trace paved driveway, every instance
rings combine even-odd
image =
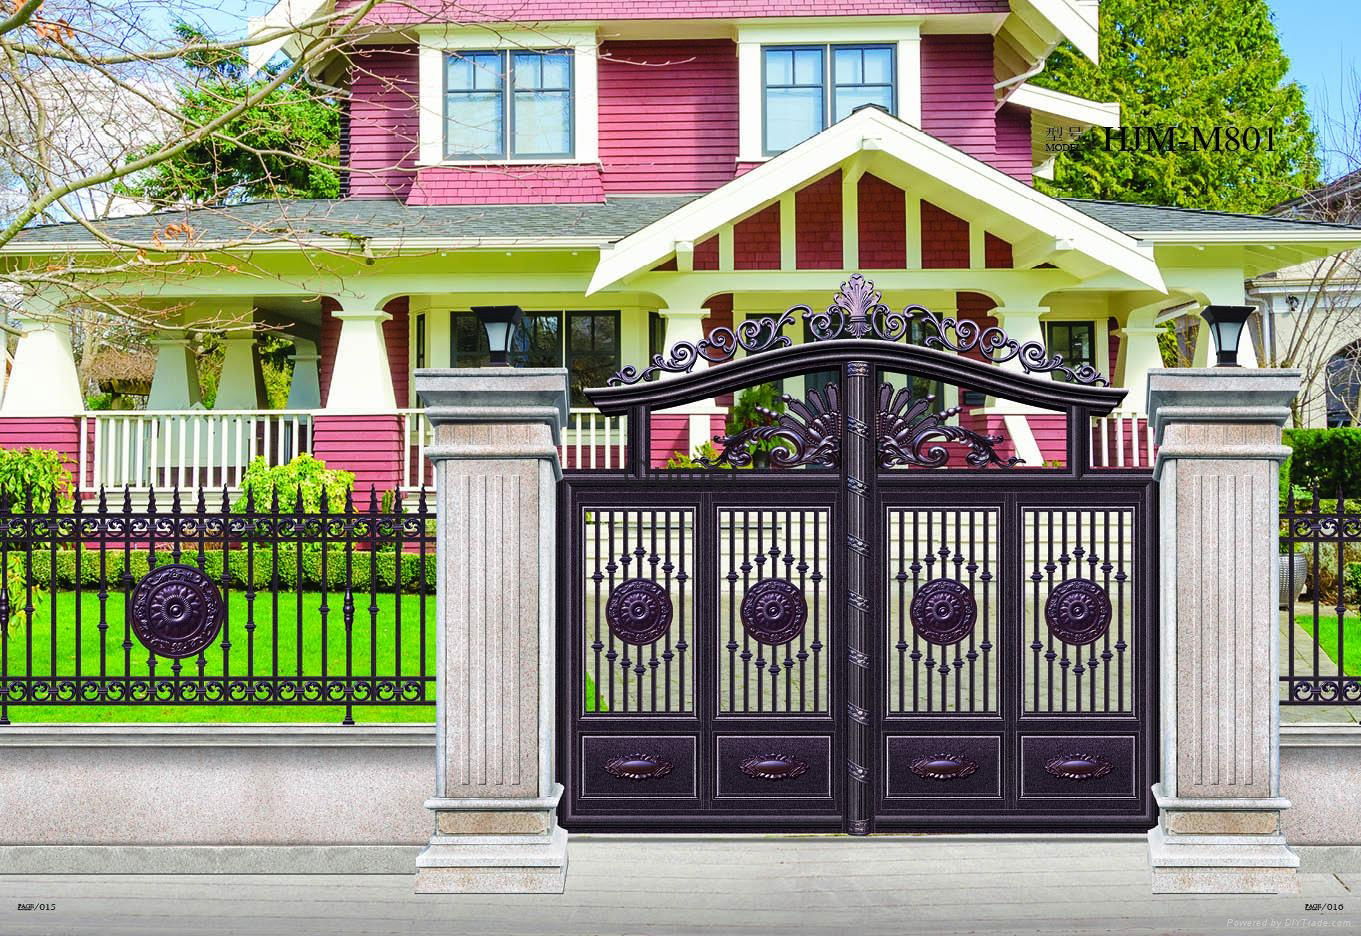
[[[1152,897],[1143,842],[1138,837],[1048,839],[948,837],[817,838],[644,839],[601,836],[573,840],[568,894],[560,897],[416,897],[410,876],[0,876],[0,934],[177,934],[278,934],[284,936],[467,934],[474,936],[577,934],[679,934],[704,932],[741,934],[1070,933],[1218,934],[1274,930],[1361,932],[1361,874],[1314,872],[1303,875],[1300,897]],[[55,903],[55,910],[17,911],[20,903]],[[1309,909],[1311,904],[1339,904],[1344,910]]]

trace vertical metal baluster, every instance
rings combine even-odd
[[[430,521],[426,488],[423,482],[420,490],[418,506],[420,519],[420,532],[418,546],[420,560],[417,582],[417,595],[419,602],[419,676],[422,687],[421,698],[425,698],[427,663],[427,545],[429,537],[428,529]]]
[[[924,679],[926,691],[926,712],[935,712],[934,695],[934,671],[935,667],[934,652],[934,644],[927,640],[924,664]],[[926,536],[925,547],[923,551],[925,560],[925,577],[928,582],[933,579],[935,541],[934,543],[934,512],[926,510]]]
[[[976,527],[978,513],[970,509],[969,514],[969,550],[966,570],[969,575],[969,592],[976,595],[976,575],[978,568],[976,557],[977,534]],[[969,663],[969,712],[977,711],[976,688],[976,665],[978,658],[974,628],[968,636],[969,647],[967,656]]]
[[[329,653],[329,557],[330,545],[328,541],[331,521],[329,506],[330,493],[323,485],[320,495],[319,509],[320,569],[320,591],[318,611],[320,626],[321,655],[320,660],[320,683],[318,693],[318,702],[329,699],[329,680],[330,676]],[[425,657],[423,649],[422,659],[424,664]],[[300,698],[303,691],[300,686]]]
[[[1340,483],[1337,492],[1336,510],[1334,526],[1336,537],[1336,573],[1337,603],[1335,609],[1337,616],[1337,672],[1338,686],[1337,697],[1340,701],[1345,699],[1346,674],[1344,668],[1345,643],[1344,629],[1346,605],[1345,600],[1346,585],[1345,556],[1346,541],[1344,535],[1344,492]]]
[[[1110,595],[1112,565],[1110,533],[1111,511],[1108,509],[1103,512],[1103,560],[1101,568],[1103,573],[1103,589]],[[1111,661],[1114,655],[1111,650],[1110,631],[1109,626],[1103,636],[1102,651],[1104,691],[1103,711],[1109,713],[1111,709],[1110,695],[1111,681]]]
[[[25,569],[24,580],[25,602],[23,607],[25,640],[25,673],[30,689],[29,697],[32,698],[36,690],[33,654],[33,613],[35,609],[33,598],[33,573],[34,525],[35,521],[31,487],[25,491],[24,516],[26,531],[24,546],[24,563]],[[1316,665],[1315,673],[1319,672]]]
[[[890,543],[892,539],[892,526],[896,521],[897,535],[897,571],[894,577],[897,588],[897,640],[895,647],[897,652],[896,667],[897,697],[896,712],[906,712],[907,652],[906,631],[909,613],[907,602],[907,555],[905,538],[906,524],[906,511],[898,510],[890,513]]]
[[[248,488],[246,494],[246,509],[243,534],[246,547],[246,583],[244,593],[246,605],[246,622],[244,626],[246,634],[246,685],[245,690],[247,698],[254,698],[255,690],[255,633],[257,625],[255,619],[255,600],[256,596],[254,555],[258,528],[255,515],[254,488]]]
[[[368,607],[370,630],[369,653],[370,651],[369,682],[366,697],[369,702],[378,702],[378,667],[377,659],[378,653],[377,639],[379,607],[377,599],[378,587],[380,549],[384,544],[379,528],[379,508],[375,485],[371,484],[369,512],[369,603]],[[400,562],[400,556],[395,556],[393,561]]]
[[[758,582],[765,577],[764,565],[765,561],[764,527],[766,512],[757,510],[756,515],[756,537],[755,566],[756,578]],[[756,696],[758,712],[764,712],[764,687],[765,665],[764,654],[767,646],[760,641],[756,641],[756,652],[755,661],[757,677]]]
[[[728,616],[728,640],[726,647],[728,654],[728,702],[726,711],[737,711],[735,684],[738,645],[736,641],[735,623],[737,614],[736,599],[736,583],[738,579],[736,559],[735,536],[737,515],[735,511],[723,511],[719,516],[726,517],[728,526],[728,570],[727,579],[729,587]]]
[[[634,550],[634,557],[636,561],[634,575],[638,578],[644,578],[647,574],[644,568],[644,563],[647,553],[644,543],[643,511],[638,509],[635,513],[636,539]],[[644,701],[645,678],[647,671],[643,657],[645,647],[639,646],[636,650],[636,655],[633,668],[637,706],[636,710],[640,713],[645,712]],[[655,656],[655,640],[652,652]]]
[[[1295,564],[1293,560],[1297,544],[1296,536],[1294,484],[1287,484],[1287,501],[1284,521],[1286,550],[1292,561],[1288,562],[1287,630],[1288,637],[1287,656],[1287,698],[1294,698],[1296,670],[1295,665],[1295,603],[1300,590],[1295,580]]]
[[[1074,563],[1073,568],[1075,577],[1082,577],[1082,560],[1085,553],[1082,544],[1082,535],[1083,515],[1081,511],[1073,512],[1075,536],[1076,540],[1073,555]],[[1084,674],[1084,669],[1082,657],[1082,647],[1074,647],[1075,664],[1072,670],[1074,678],[1074,699],[1077,712],[1081,712],[1082,700],[1082,678]],[[1065,657],[1068,645],[1065,642]],[[1065,578],[1067,578],[1067,569],[1065,565]],[[1067,682],[1065,678],[1065,692],[1067,687]],[[1068,527],[1065,520],[1065,532]]]
[[[108,690],[107,645],[107,634],[109,627],[107,612],[107,603],[109,595],[107,562],[109,513],[106,489],[101,484],[97,506],[99,573],[99,585],[97,596],[99,607],[99,622],[97,626],[99,636],[100,676],[98,698],[101,703],[107,700]],[[8,520],[9,512],[9,499],[5,498],[0,504],[0,509]],[[7,561],[7,554],[1,557]],[[0,632],[5,629],[0,625]],[[6,606],[8,601],[6,594]]]
[[[920,648],[920,637],[914,624],[912,628],[912,651],[910,655],[912,662],[912,712],[919,712],[921,707],[920,674],[922,655]],[[914,600],[920,585],[920,575],[922,568],[920,557],[920,510],[913,508],[912,513],[912,563],[910,567],[912,574],[912,591]],[[929,687],[929,676],[927,680]]]
[[[610,711],[614,711],[616,705],[615,694],[616,669],[615,664],[619,654],[615,647],[615,637],[612,628],[609,632],[609,646],[606,654],[608,682],[608,703]],[[615,511],[608,511],[608,544],[609,550],[606,568],[609,583],[608,594],[612,595],[615,588],[615,573],[618,568],[615,550]],[[597,690],[600,684],[597,679]]]
[[[953,677],[954,687],[954,711],[959,712],[962,707],[962,672],[965,665],[962,656],[962,642],[954,645]],[[954,537],[954,576],[956,581],[961,581],[963,560],[961,542],[961,526],[963,511],[955,510],[954,515],[955,522]],[[972,647],[972,633],[969,640]]]
[[[1068,654],[1069,646],[1065,641],[1060,640],[1060,648],[1061,654],[1059,663],[1060,669],[1062,711],[1068,711],[1070,659]],[[1066,581],[1069,577],[1069,565],[1071,558],[1068,549],[1068,534],[1069,514],[1064,510],[1061,514],[1061,536],[1062,546],[1059,560],[1062,568],[1062,580]]]
[[[784,559],[786,580],[792,582],[795,559],[792,548],[792,542],[794,517],[798,517],[801,528],[802,520],[802,513],[787,513],[785,529],[785,550]],[[789,713],[792,709],[792,673],[795,665],[792,653],[792,641],[784,645],[785,658],[784,663],[785,700],[784,711]]]
[[[278,485],[272,489],[270,518],[269,519],[271,576],[270,596],[271,603],[270,672],[270,698],[276,698],[279,687],[279,664],[280,584],[279,563],[280,565],[281,513]]]
[[[231,530],[229,495],[225,483],[221,493],[222,497],[220,510],[221,534],[222,538],[220,584],[224,609],[224,618],[220,648],[222,652],[221,667],[221,698],[227,700],[230,695],[230,667],[229,663],[231,646],[230,559]]]
[[[823,647],[821,639],[821,614],[820,586],[824,576],[821,567],[822,510],[813,512],[814,527],[813,534],[813,571],[810,577],[813,585],[814,596],[813,625],[813,638],[810,648],[813,658],[814,703],[817,711],[824,711],[827,707],[828,690],[824,686],[820,663],[820,653]],[[826,678],[830,683],[830,674]],[[830,517],[828,527],[830,532]]]
[[[195,514],[193,522],[198,531],[198,547],[196,560],[199,571],[206,575],[206,525],[207,509],[204,489],[200,485]],[[206,677],[206,647],[201,649],[197,655],[196,663],[197,673],[197,697],[201,702],[204,698],[204,681]]]
[[[1093,583],[1097,580],[1098,566],[1102,557],[1098,555],[1096,548],[1097,538],[1096,513],[1093,509],[1087,512],[1087,520],[1089,527],[1088,577]],[[1088,665],[1089,711],[1096,712],[1096,678],[1099,665],[1097,654],[1096,641],[1087,645],[1089,656]]]
[[[750,513],[744,510],[742,515],[743,519],[743,560],[739,567],[742,573],[743,598],[750,589],[751,554],[750,547]],[[741,657],[743,664],[743,712],[750,712],[750,663],[752,656],[750,649],[750,639],[745,627],[741,628],[743,636]],[[733,608],[735,614],[738,608]]]
[[[592,605],[594,629],[594,639],[591,645],[594,667],[593,687],[594,693],[591,711],[602,712],[601,683],[601,655],[604,647],[601,624],[605,598],[602,594],[602,584],[604,580],[602,569],[601,540],[601,511],[593,511],[591,523],[594,539],[593,557],[594,571],[590,577],[593,598]]]
[[[298,697],[301,698],[304,672],[304,654],[303,650],[305,642],[303,616],[305,586],[304,563],[304,548],[305,530],[309,521],[304,505],[302,488],[299,484],[295,509],[296,528],[295,559],[295,590],[293,595],[295,607],[295,632],[296,638],[295,663]],[[397,600],[400,607],[400,595]]]
[[[672,594],[672,579],[674,568],[672,561],[672,512],[666,509],[663,513],[664,530],[663,535],[664,560],[661,567],[664,575],[664,590],[668,597]],[[664,635],[664,648],[662,656],[664,663],[664,697],[663,710],[669,713],[673,711],[672,696],[672,667],[675,656],[672,646],[671,632],[669,628]],[[683,622],[684,616],[683,604],[676,615],[677,623]],[[654,674],[654,709],[656,692]]]
[[[631,579],[630,565],[632,558],[629,546],[630,524],[628,511],[621,511],[623,526],[621,536],[620,562],[621,566],[621,579],[625,581]],[[624,713],[630,712],[629,680],[632,661],[629,657],[631,644],[623,643],[620,661],[621,675],[621,690]]]
[[[345,587],[342,608],[342,612],[345,631],[345,713],[342,723],[346,725],[354,725],[353,712],[353,627],[355,611],[355,605],[353,589],[353,566],[355,513],[351,491],[347,491],[344,506],[345,541],[344,545],[345,559]]]
[[[982,611],[983,638],[979,648],[982,654],[983,712],[991,711],[990,698],[991,681],[990,664],[990,653],[992,646],[990,628],[990,606],[992,579],[990,546],[993,541],[994,513],[989,510],[982,510],[981,514],[983,525],[982,560],[982,570],[980,574],[980,581],[983,596]],[[1014,646],[1020,647],[1020,641],[1024,639],[1022,631]],[[1021,527],[1022,551],[1023,555],[1024,522]]]
[[[1320,593],[1322,589],[1317,586],[1311,589],[1313,610],[1312,623],[1312,666],[1311,671],[1316,701],[1318,692],[1322,686],[1319,678],[1321,674],[1320,661],[1320,632],[1322,624],[1320,610]],[[1321,567],[1320,553],[1321,549],[1322,531],[1317,518],[1321,518],[1323,510],[1319,488],[1315,486],[1313,490],[1313,512],[1316,517],[1312,538],[1313,552],[1313,566],[1316,583],[1319,576],[1317,572]]]
[[[394,668],[393,673],[394,699],[399,700],[402,696],[402,610],[404,592],[404,564],[407,543],[405,535],[405,508],[402,491],[394,491],[391,511],[384,514],[383,523],[390,523],[393,531],[394,568],[393,599]]]
[[[58,647],[58,635],[56,590],[57,556],[57,498],[55,490],[48,497],[48,512],[49,560],[50,621],[49,666],[52,698],[58,698],[58,674],[57,669]],[[1339,584],[1344,580],[1339,576]]]
[[[648,511],[649,533],[649,553],[648,558],[650,580],[657,583],[657,569],[660,559],[657,547],[657,511]],[[651,643],[649,650],[650,689],[651,699],[650,711],[655,713],[662,710],[657,699],[659,658],[657,652],[658,639]],[[665,635],[669,641],[669,632]]]
[[[799,552],[796,570],[799,575],[799,589],[801,594],[806,594],[806,574],[808,570],[806,538],[807,523],[809,514],[802,510],[799,514]],[[807,712],[807,667],[808,653],[806,649],[806,627],[798,635],[798,649],[796,656],[798,661],[800,694],[799,712]]]
[[[1122,711],[1132,710],[1132,702],[1126,706],[1124,668],[1127,645],[1125,640],[1124,589],[1128,576],[1125,570],[1124,547],[1126,532],[1126,519],[1130,519],[1130,526],[1132,531],[1132,517],[1128,512],[1121,510],[1118,515],[1117,550],[1118,555],[1116,576],[1117,590],[1116,618],[1117,622],[1117,694]]]
[[[132,579],[131,566],[131,544],[132,510],[130,489],[125,485],[122,509],[124,534],[124,559],[122,572],[120,576],[123,592],[124,637],[121,645],[123,652],[124,699],[130,698],[132,693],[132,673],[131,654],[133,647],[130,628]],[[154,531],[154,517],[155,507],[154,492],[151,492],[148,504],[149,528]],[[148,554],[149,563],[154,557],[154,536],[149,533]]]
[[[11,605],[8,584],[8,576],[0,576],[0,725],[10,725],[9,702],[11,690],[9,668],[9,627],[11,616]],[[0,569],[8,569],[11,538],[14,532],[11,503],[8,494],[0,493],[0,520],[4,526],[4,535],[0,539]],[[103,689],[103,649],[101,644],[101,692]],[[101,488],[101,506],[103,502],[103,492]],[[101,560],[104,553],[101,548]]]
[[[1045,657],[1047,664],[1046,688],[1047,692],[1047,711],[1054,712],[1054,665],[1057,655],[1054,650],[1054,640],[1052,632],[1046,628],[1046,648]],[[1047,560],[1044,570],[1047,574],[1048,593],[1052,593],[1054,586],[1054,572],[1058,568],[1054,561],[1054,511],[1047,510],[1047,529],[1046,550]],[[1044,611],[1037,598],[1036,608],[1037,628],[1039,619]]]
[[[686,679],[688,667],[687,651],[689,647],[686,638],[685,624],[688,616],[686,610],[685,587],[690,578],[686,565],[686,518],[693,515],[685,511],[677,511],[678,535],[678,568],[676,575],[680,613],[678,636],[676,644],[678,679],[678,702],[680,710],[687,711],[693,710],[686,704]]]

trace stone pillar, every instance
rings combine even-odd
[[[290,357],[294,365],[286,407],[291,410],[307,410],[321,408],[321,396],[319,376],[319,366],[320,358],[316,344],[311,341],[299,338],[291,338],[295,351]]]
[[[1277,601],[1278,471],[1289,450],[1281,444],[1281,432],[1300,384],[1300,371],[1213,368],[1156,370],[1149,375],[1148,409],[1160,449],[1154,474],[1160,484],[1161,782],[1153,788],[1160,812],[1159,825],[1148,833],[1154,893],[1295,893],[1298,857],[1285,846],[1279,814],[1290,805],[1279,790],[1278,621]]]
[[[327,410],[355,413],[396,412],[396,401],[382,325],[393,317],[379,308],[356,310],[338,310],[330,313],[341,325],[326,402]]]
[[[435,833],[417,861],[417,893],[562,893],[566,869],[566,832],[556,825],[556,811],[563,787],[555,781],[555,721],[556,485],[561,476],[556,448],[568,406],[568,377],[565,369],[488,368],[417,371],[415,385],[436,434],[428,455],[435,462],[438,509],[437,732],[435,797],[425,803],[435,814]]]
[[[187,339],[181,334],[177,336],[166,335],[153,341],[157,349],[156,363],[147,404],[147,410],[186,410],[200,403],[200,389],[196,358]]]

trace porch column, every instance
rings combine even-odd
[[[715,417],[723,412],[712,400],[704,400],[667,410],[658,411],[660,415],[684,416],[689,425],[685,436],[690,447],[685,454],[690,454],[713,438]],[[665,323],[666,350],[681,340],[697,344],[705,337],[704,322],[711,314],[711,310],[700,307],[694,308],[661,309],[659,313]],[[695,369],[707,368],[709,364],[701,359]],[[660,379],[665,379],[669,375],[663,374]]]
[[[213,408],[217,410],[255,410],[260,408],[265,397],[256,337],[253,331],[238,331],[229,333],[224,339],[224,361]]]
[[[9,381],[0,411],[1,416],[75,416],[84,412],[85,406],[81,384],[74,361],[69,322],[59,317],[56,310],[42,303],[34,303],[32,318],[26,314],[19,316],[23,334],[18,340]]]
[[[295,352],[289,357],[294,365],[286,407],[291,410],[305,410],[321,408],[321,396],[319,376],[319,366],[320,358],[316,344],[309,340],[298,338],[291,338]]]
[[[1300,384],[1300,370],[1158,369],[1149,374],[1148,409],[1160,448],[1154,473],[1160,484],[1160,568],[1162,781],[1152,788],[1160,809],[1159,824],[1149,834],[1154,893],[1294,893],[1299,858],[1286,847],[1279,814],[1290,805],[1279,791],[1278,622],[1277,599],[1278,471],[1289,452],[1280,439]]]
[[[1136,407],[1144,404],[1148,397],[1148,376],[1152,371],[1163,368],[1163,363],[1159,340],[1161,329],[1154,324],[1160,307],[1133,309],[1129,314],[1125,325],[1116,332],[1121,339],[1117,363],[1118,384],[1128,389],[1127,401],[1129,405]]]
[[[396,401],[382,325],[393,317],[382,309],[333,310],[332,316],[341,322],[341,326],[326,403],[326,409],[357,413],[390,413],[396,411]]]
[[[1004,434],[1013,444],[1016,454],[1026,466],[1041,467],[1045,460],[1029,423],[1029,417],[1049,412],[1026,404],[989,397],[986,413],[1001,418]],[[1022,344],[1032,340],[1046,345],[1041,316],[1049,311],[1048,307],[1002,306],[993,309],[988,313],[1009,336]],[[1024,369],[1018,357],[999,366],[1024,374]]]
[[[556,810],[563,788],[554,780],[555,707],[556,485],[561,476],[556,448],[568,408],[567,370],[489,368],[417,371],[415,385],[435,432],[428,454],[435,464],[438,514],[437,742],[435,796],[425,804],[435,813],[435,833],[417,861],[417,893],[561,893],[565,885],[567,833],[556,825]]]
[[[181,333],[167,333],[152,342],[157,349],[156,363],[147,404],[148,410],[184,410],[200,404],[201,399],[196,357],[191,349],[189,340]]]

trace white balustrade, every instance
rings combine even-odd
[[[82,418],[80,441],[80,488],[89,492],[127,488],[135,491],[180,489],[237,490],[248,464],[259,455],[271,466],[281,465],[312,449],[312,414],[307,411],[189,411],[114,411],[86,413]]]
[[[1155,446],[1146,415],[1116,412],[1104,417],[1094,417],[1092,423],[1091,468],[1120,468],[1151,469],[1154,462]]]

